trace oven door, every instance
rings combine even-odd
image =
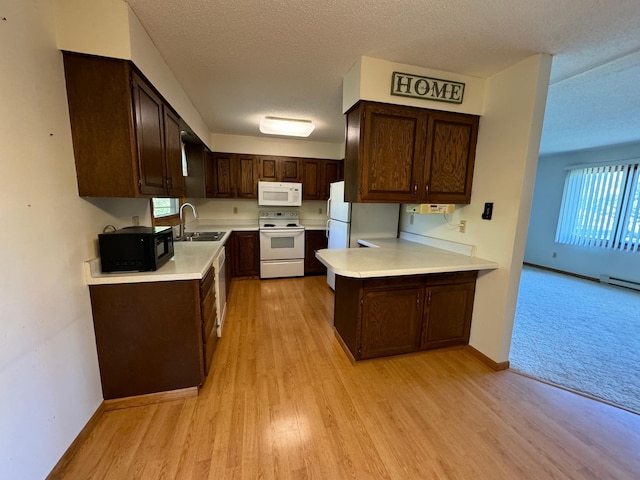
[[[260,230],[260,261],[271,260],[277,260],[300,259],[304,259],[304,229],[270,229],[266,230]]]

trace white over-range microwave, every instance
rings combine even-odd
[[[302,184],[291,182],[270,182],[258,181],[258,204],[261,206],[301,206],[302,202]]]

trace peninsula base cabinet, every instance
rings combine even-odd
[[[367,279],[336,276],[334,327],[337,333],[355,361],[450,346],[468,344],[469,338],[477,271],[371,278]]]
[[[216,312],[213,268],[203,280],[192,280],[125,284],[91,285],[90,292],[96,341],[103,393],[105,400],[169,391],[202,385],[206,377],[217,341],[215,325]]]

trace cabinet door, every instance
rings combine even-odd
[[[209,152],[205,153],[204,166],[204,175],[206,198],[214,198],[217,179],[215,153]]]
[[[279,173],[278,177],[280,182],[300,182],[302,177],[301,172],[300,160],[298,158],[282,157],[278,161]]]
[[[213,175],[211,179],[213,186],[213,197],[218,198],[232,198],[234,185],[233,178],[233,154],[216,153],[212,155],[213,161]]]
[[[422,316],[424,288],[416,286],[411,288],[364,291],[363,297],[362,324],[360,352],[360,359],[371,358],[413,352],[418,350],[420,345],[420,331],[422,323]]]
[[[247,199],[257,199],[257,186],[258,176],[256,160],[254,156],[250,155],[238,155],[235,160],[235,189],[234,187],[235,197]]]
[[[233,277],[259,276],[259,255],[260,251],[259,244],[259,234],[255,231],[250,232],[234,232],[234,272]]]
[[[322,183],[320,195],[320,199],[325,200],[329,198],[330,189],[329,184],[342,180],[344,178],[343,171],[343,161],[328,160],[323,162]]]
[[[164,113],[164,122],[165,156],[167,175],[166,186],[167,184],[167,196],[176,198],[185,196],[185,181],[182,168],[182,146],[180,120],[178,116],[165,106],[163,109]]]
[[[264,181],[287,182],[300,182],[302,177],[300,159],[289,157],[261,156],[257,159],[259,169],[258,174],[259,180]]]
[[[359,196],[361,201],[416,203],[422,183],[422,175],[424,159],[427,116],[425,112],[412,108],[392,105],[366,104],[363,111],[364,115],[359,164]]]
[[[324,230],[305,230],[305,275],[320,274],[326,274],[326,268],[315,256],[315,251],[326,248],[328,242]]]
[[[207,191],[207,165],[208,161],[204,145],[199,143],[185,143],[185,152],[187,164],[187,171],[188,175],[184,177],[185,187],[185,192],[184,196],[190,198],[205,198],[208,196]]]
[[[470,203],[478,128],[478,117],[474,116],[442,112],[431,112],[429,116],[427,148],[424,175],[424,181],[423,202],[434,203],[447,203],[466,204]]]
[[[280,181],[278,177],[278,157],[262,156],[258,157],[259,176],[259,180],[264,181]]]
[[[466,283],[430,286],[426,291],[427,296],[424,315],[424,323],[422,333],[421,350],[456,345],[467,344],[469,339],[475,287],[475,283]]]
[[[322,187],[323,181],[321,173],[321,164],[325,162],[320,160],[310,159],[303,159],[302,165],[303,200],[321,200],[323,196],[322,191]]]
[[[140,193],[147,195],[166,196],[166,170],[163,119],[163,103],[161,99],[142,79],[133,73],[132,78],[135,115],[135,124],[138,152],[138,160],[140,176]]]

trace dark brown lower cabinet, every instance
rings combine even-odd
[[[475,286],[475,278],[473,283],[453,283],[429,286],[426,291],[427,299],[425,306],[423,331],[422,329],[421,345],[422,350],[468,343],[471,323]]]
[[[324,274],[326,273],[326,268],[315,256],[315,251],[327,248],[328,241],[324,230],[305,230],[305,266],[304,271],[305,275]]]
[[[233,255],[232,259],[233,263],[233,277],[238,277],[259,276],[260,272],[260,247],[259,232],[255,231],[236,231],[231,234],[231,238]]]
[[[214,351],[217,345],[217,336],[216,319],[217,315],[216,306],[215,283],[215,272],[212,267],[205,277],[200,283],[200,300],[201,320],[203,339],[204,371],[205,376],[208,375]]]
[[[199,386],[204,382],[217,340],[215,325],[215,297],[213,268],[203,280],[192,280],[127,284],[95,285],[90,286],[90,292],[103,395],[106,400]]]
[[[468,344],[469,337],[477,271],[362,279],[336,276],[334,325],[337,333],[355,360],[360,360],[412,352],[441,347]]]
[[[420,343],[420,334],[422,319],[422,299],[424,295],[424,288],[420,285],[391,288],[382,286],[377,288],[365,288],[363,292],[362,312],[361,343],[359,352],[361,359],[373,358],[412,352],[418,350]]]

